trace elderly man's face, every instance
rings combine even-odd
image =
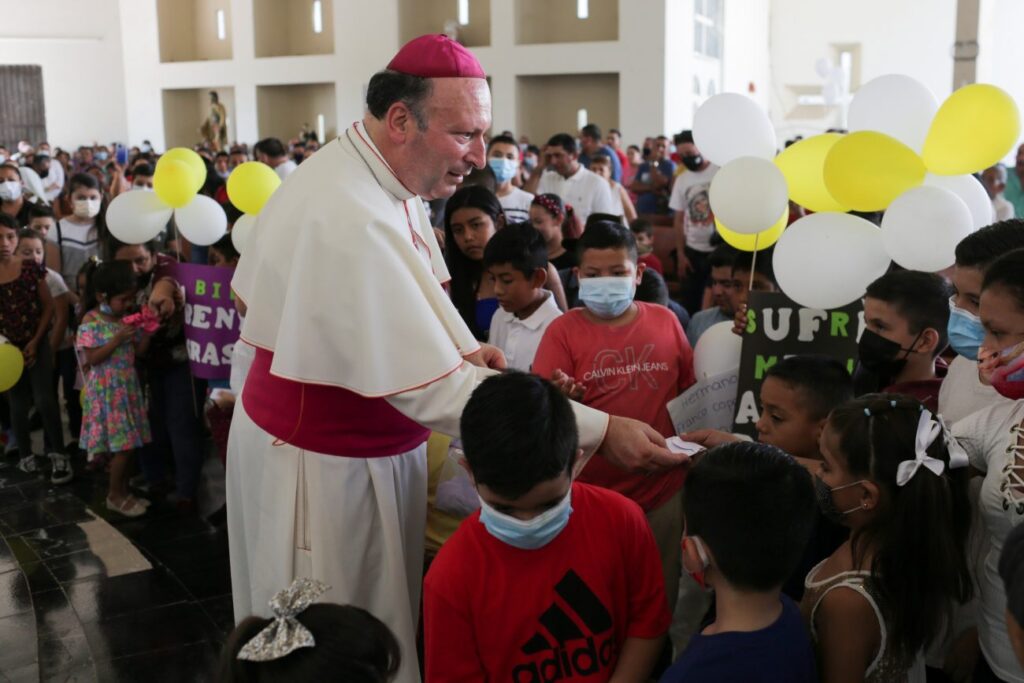
[[[482,168],[486,161],[486,146],[483,135],[491,125],[491,101],[489,89],[485,80],[468,78],[435,79],[432,93],[424,105],[427,117],[427,130],[421,131],[413,120],[407,128],[399,175],[410,190],[427,199],[433,199],[451,196],[472,168]]]

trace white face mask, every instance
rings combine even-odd
[[[77,218],[90,219],[95,217],[100,213],[101,199],[80,199],[74,201],[74,214]]]
[[[20,181],[9,180],[2,183],[0,183],[0,200],[9,202],[14,201],[21,197],[22,193],[22,186]]]

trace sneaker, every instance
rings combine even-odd
[[[34,455],[29,455],[20,459],[17,466],[20,471],[31,474],[38,472],[38,466]]]
[[[115,504],[109,496],[106,500],[106,506],[108,510],[118,513],[127,517],[138,517],[146,513],[146,507],[140,504],[138,500],[127,496],[120,505]]]
[[[59,453],[50,453],[49,457],[52,463],[52,469],[50,482],[57,485],[67,483],[72,480],[74,475],[70,460],[70,456]]]

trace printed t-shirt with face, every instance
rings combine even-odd
[[[659,305],[637,302],[638,314],[628,325],[614,326],[590,322],[581,309],[574,309],[551,322],[537,351],[532,368],[534,373],[550,380],[556,370],[561,370],[585,386],[584,404],[611,414],[636,419],[650,425],[665,437],[676,435],[665,405],[694,383],[693,353],[678,320],[670,310]],[[628,473],[596,454],[587,464],[580,476],[579,481],[612,489],[635,501],[647,512],[658,508],[681,488],[685,475],[683,468],[675,468],[652,476]]]
[[[616,493],[576,482],[572,489],[572,513],[565,529],[542,549],[524,550],[510,546],[491,535],[480,521],[478,511],[467,518],[445,544],[431,566],[424,583],[424,618],[426,681],[576,681],[598,683],[609,680],[626,638],[657,638],[667,631],[670,622],[659,556],[649,524],[637,506]]]
[[[709,190],[711,182],[719,167],[712,164],[702,171],[687,171],[679,175],[675,181],[668,206],[675,211],[684,211],[683,225],[686,239],[686,246],[699,252],[709,252],[714,249],[710,241],[715,231],[714,216],[711,209],[709,198]]]

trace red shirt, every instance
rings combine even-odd
[[[423,582],[426,682],[549,681],[598,683],[609,680],[626,638],[658,638],[666,632],[670,623],[659,556],[649,524],[637,506],[614,492],[574,482],[572,492],[572,514],[566,528],[546,546],[533,550],[516,549],[492,536],[480,522],[478,511],[465,520],[442,548]]]
[[[558,368],[586,386],[583,403],[610,414],[637,419],[650,425],[665,437],[676,435],[666,405],[695,382],[692,350],[675,315],[668,309],[659,305],[637,302],[639,313],[629,325],[615,326],[594,323],[588,320],[581,309],[572,310],[553,321],[549,326],[538,349],[532,368],[533,372],[549,380]],[[647,512],[658,508],[682,487],[686,471],[678,468],[652,476],[643,473],[629,474],[596,454],[590,460],[578,480],[618,491],[638,503]]]
[[[638,258],[638,264],[644,264],[646,267],[655,271],[661,275],[664,275],[663,266],[657,255],[652,252]]]

